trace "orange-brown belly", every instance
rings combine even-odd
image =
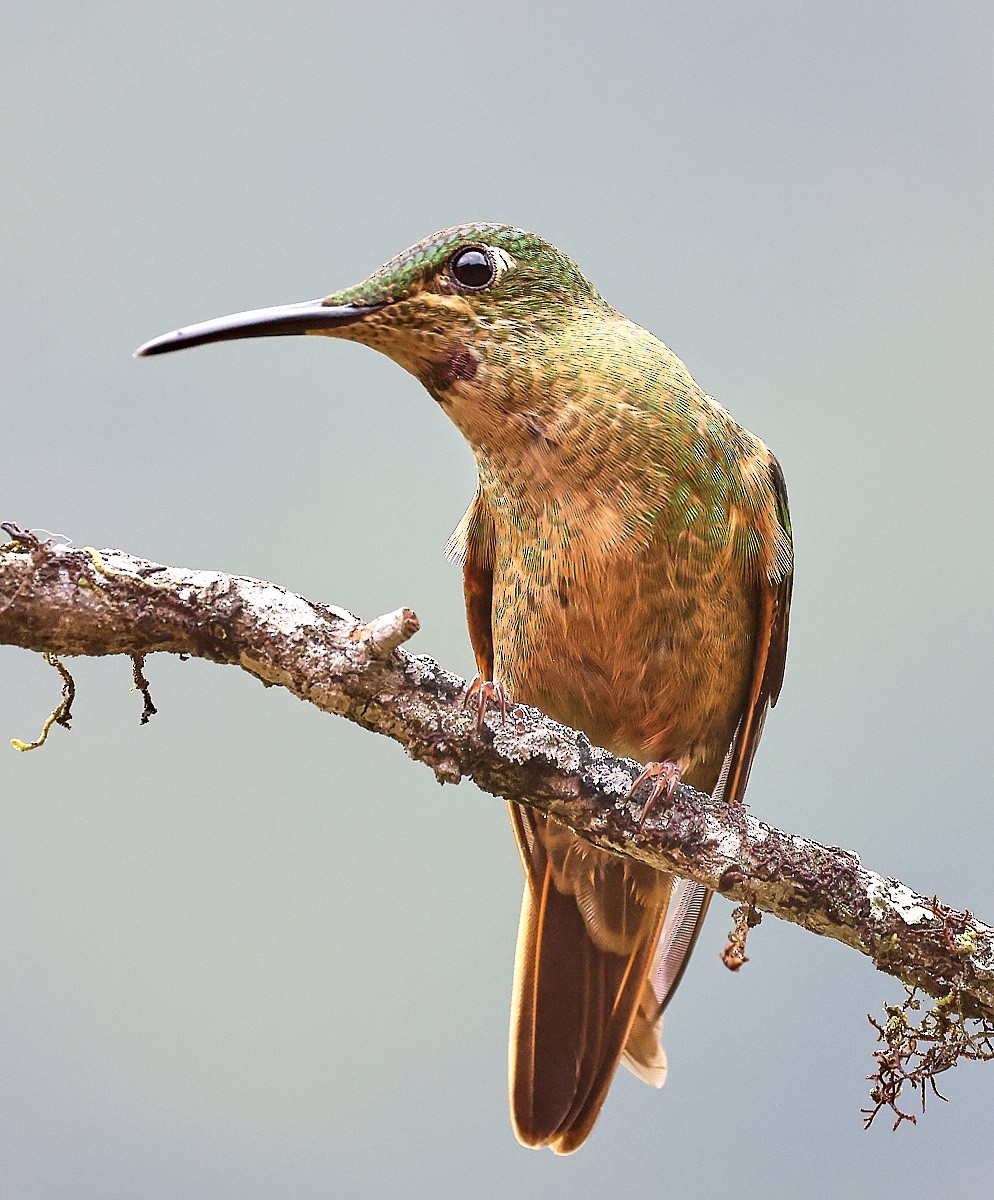
[[[673,760],[680,765],[687,783],[712,791],[745,703],[753,656],[755,619],[751,588],[738,566],[719,553],[677,556],[658,543],[638,553],[601,551],[600,555],[553,555],[536,567],[534,549],[526,547],[499,557],[494,579],[495,676],[517,700],[535,705],[554,718],[584,731],[595,743],[642,760]]]

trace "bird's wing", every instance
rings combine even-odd
[[[730,803],[737,803],[742,799],[768,710],[778,699],[784,675],[793,574],[790,558],[791,532],[786,487],[782,471],[776,458],[768,451],[770,483],[775,501],[775,517],[765,539],[768,548],[763,572],[757,584],[758,598],[756,635],[751,687],[748,700],[731,748],[731,756],[722,796]]]
[[[448,542],[445,552],[449,558],[462,564],[468,629],[479,673],[483,680],[492,681],[494,666],[492,616],[494,523],[479,490]]]
[[[514,1128],[521,1142],[567,1154],[583,1143],[595,1122],[623,1051],[637,1074],[659,1087],[666,1072],[652,993],[646,987],[669,898],[672,877],[635,862],[594,848],[558,822],[511,803],[510,816],[526,876],[515,965],[510,1040],[510,1089]],[[450,555],[463,558],[467,620],[479,672],[484,679],[493,679],[493,522],[479,493],[449,544]]]
[[[766,533],[767,554],[763,572],[757,583],[757,618],[754,655],[749,695],[714,795],[734,804],[742,800],[769,707],[777,703],[784,675],[793,574],[791,558],[791,530],[786,487],[780,463],[768,452],[769,483],[775,500],[773,519]],[[704,920],[712,893],[704,886],[692,881],[679,881],[672,908],[660,938],[652,981],[660,1017],[679,985]]]

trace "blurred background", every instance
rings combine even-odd
[[[245,341],[137,363],[130,353],[146,338],[219,313],[314,297],[358,280],[404,246],[450,223],[486,218],[533,228],[569,251],[612,303],[670,343],[702,384],[777,451],[790,488],[798,563],[786,686],[758,756],[748,800],[759,817],[860,853],[868,865],[991,918],[992,480],[993,11],[988,3],[351,4],[96,0],[6,7],[0,19],[0,405],[0,518],[174,564],[261,576],[368,617],[407,604],[423,621],[412,648],[470,674],[459,574],[441,552],[474,487],[473,462],[458,433],[412,378],[365,348],[317,339]],[[6,749],[8,737],[33,738],[59,695],[59,678],[36,655],[0,647],[0,1194],[9,1198],[593,1197],[619,1193],[700,1197],[903,1197],[913,1188],[953,1200],[986,1194],[994,1068],[966,1065],[947,1076],[919,1128],[861,1127],[874,1039],[865,1015],[904,993],[857,954],[768,918],[750,939],[750,965],[734,978],[718,962],[731,911],[720,901],[667,1023],[671,1080],[656,1094],[621,1071],[590,1144],[568,1161],[518,1147],[506,1117],[506,1027],[521,874],[501,803],[466,786],[444,791],[397,748],[227,668],[154,656],[146,666],[160,714],[142,729],[127,660],[76,661],[75,724],[32,755]]]

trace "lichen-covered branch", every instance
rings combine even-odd
[[[641,805],[628,795],[640,765],[591,745],[585,737],[524,706],[511,705],[505,722],[495,710],[480,730],[464,703],[466,683],[427,657],[410,655],[398,647],[418,629],[417,617],[407,609],[365,624],[340,608],[310,601],[270,583],[230,575],[162,566],[116,550],[77,549],[48,544],[7,525],[13,541],[0,548],[0,641],[54,656],[125,654],[135,659],[138,681],[142,656],[161,651],[236,664],[265,682],[400,742],[412,758],[428,763],[442,783],[470,777],[485,791],[549,812],[595,844],[700,881],[729,898],[847,944],[871,958],[876,966],[968,1018],[994,1023],[994,928],[865,868],[856,854],[780,831],[753,817],[744,807],[729,808],[684,785],[640,825]]]

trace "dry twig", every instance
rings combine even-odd
[[[314,603],[270,583],[212,572],[198,572],[152,563],[118,551],[50,545],[6,525],[14,540],[0,548],[0,641],[52,655],[129,655],[149,714],[154,711],[140,665],[145,654],[166,652],[238,665],[269,685],[278,684],[311,703],[399,741],[411,757],[427,763],[442,783],[472,777],[483,790],[552,814],[596,845],[693,879],[746,906],[729,946],[732,960],[744,959],[744,935],[759,909],[844,943],[870,957],[877,967],[939,1002],[912,1035],[906,1015],[912,1003],[888,1010],[888,1023],[876,1026],[887,1046],[879,1052],[875,1110],[894,1105],[904,1083],[920,1088],[960,1057],[987,1058],[994,1032],[994,928],[863,867],[856,854],[780,831],[756,819],[742,805],[731,809],[683,785],[642,823],[642,805],[628,796],[640,764],[616,757],[525,705],[509,705],[506,718],[489,711],[482,728],[464,703],[466,683],[426,657],[408,655],[399,645],[417,630],[417,618],[408,609],[364,624],[340,608]],[[916,1065],[912,1059],[926,1043],[930,1048]]]

